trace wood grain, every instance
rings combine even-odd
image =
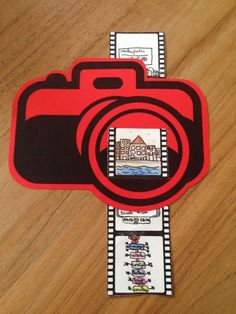
[[[87,1],[37,0],[0,0],[0,93],[1,97],[0,136],[0,313],[170,313],[235,313],[236,280],[235,275],[236,224],[235,187],[235,72],[235,0],[166,1],[100,0]],[[211,159],[211,170],[203,181],[191,189],[171,207],[171,230],[175,292],[174,297],[152,296],[106,297],[106,214],[105,205],[88,191],[33,191],[18,185],[10,176],[7,163],[8,155],[11,108],[14,95],[24,82],[55,69],[66,70],[77,57],[108,57],[108,35],[109,31],[165,31],[167,40],[168,77],[189,79],[198,84],[206,95],[209,107]]]

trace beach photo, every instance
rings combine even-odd
[[[150,129],[128,128],[116,128],[115,143],[115,174],[121,176],[161,176],[161,129]]]

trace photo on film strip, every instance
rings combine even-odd
[[[129,128],[109,128],[108,159],[108,177],[120,177],[124,176],[131,177],[139,176],[146,177],[154,177],[152,176],[167,178],[168,176],[168,159],[167,136],[167,129]]]
[[[169,221],[169,208],[168,206],[155,210],[140,212],[130,212],[117,209],[108,205],[108,274],[107,279],[108,295],[133,294],[161,294],[172,295],[171,268],[170,238]]]
[[[135,32],[136,33],[128,32],[110,32],[110,58],[135,58],[143,61],[146,66],[147,70],[147,75],[151,77],[165,77],[165,38],[163,32],[147,32],[143,33]]]
[[[162,209],[158,209],[147,211],[128,211],[117,209],[115,209],[115,230],[120,231],[134,231],[132,230],[139,231],[163,231],[162,210],[164,209],[160,208]]]

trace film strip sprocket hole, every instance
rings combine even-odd
[[[163,128],[161,129],[150,129],[128,128],[109,128],[108,155],[108,177],[132,177],[136,176],[145,177],[154,177],[154,176],[166,178],[168,177],[168,155],[167,134],[167,130]]]
[[[137,294],[141,294],[145,293],[152,294],[161,294],[172,295],[171,268],[170,238],[169,229],[169,205],[160,209],[147,212],[128,212],[116,209],[112,206],[108,206],[108,244],[107,263],[108,267],[107,286],[108,295]],[[127,219],[129,217],[133,219]]]

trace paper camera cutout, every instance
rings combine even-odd
[[[11,173],[18,182],[30,188],[45,189],[89,189],[105,202],[117,208],[129,210],[148,210],[158,208],[171,203],[181,196],[188,188],[198,182],[207,172],[209,164],[208,127],[207,108],[205,98],[197,86],[188,81],[180,80],[147,78],[145,67],[141,61],[120,59],[83,59],[77,61],[67,73],[58,72],[52,72],[40,79],[33,80],[25,84],[16,95],[13,108],[9,164]],[[163,128],[168,130],[168,157],[169,161],[168,178],[118,177],[111,178],[107,176],[107,163],[108,133],[110,128]]]

